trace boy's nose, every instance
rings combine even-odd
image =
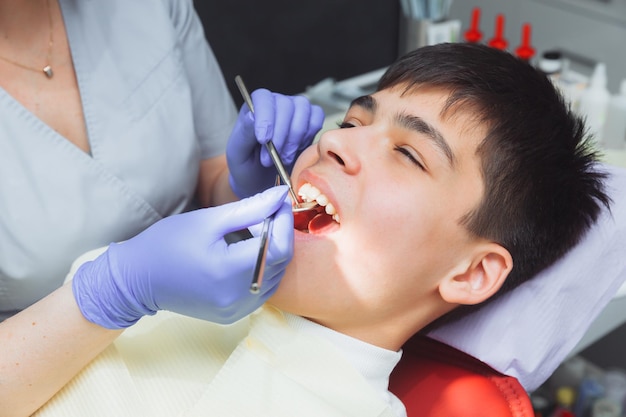
[[[337,129],[325,132],[320,138],[319,143],[320,157],[326,159],[338,164],[345,172],[352,174],[357,173],[361,168],[361,161],[359,157],[357,140],[355,132],[350,132],[353,128],[347,128],[343,129]]]

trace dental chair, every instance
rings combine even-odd
[[[626,245],[626,169],[606,166],[608,174],[607,190],[612,200],[611,213],[604,209],[597,221],[579,244],[555,264],[515,290],[499,298],[472,315],[436,329],[426,336],[415,336],[405,344],[403,357],[390,377],[390,390],[406,405],[408,417],[530,417],[534,415],[527,393],[539,387],[568,356],[575,351],[589,328],[611,301],[622,303],[626,292],[626,260],[624,256]],[[626,321],[626,310],[623,315],[612,319],[612,329]]]
[[[528,395],[516,378],[502,374],[475,358],[450,346],[430,338],[418,335],[412,338],[403,348],[403,357],[390,377],[390,389],[405,405],[408,417],[533,417],[534,413]]]

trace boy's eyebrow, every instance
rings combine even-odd
[[[377,102],[372,96],[368,95],[364,95],[356,98],[351,102],[350,107],[357,106],[362,108],[372,113],[375,113],[377,108]]]
[[[443,136],[440,131],[420,117],[403,113],[396,115],[396,123],[402,127],[425,135],[432,140],[436,147],[440,149],[447,159],[451,167],[455,167],[456,159],[449,145]],[[354,106],[358,106],[371,113],[375,113],[378,105],[375,99],[369,95],[365,95],[357,98],[352,101],[350,107]]]
[[[396,122],[401,126],[409,130],[412,130],[418,133],[424,134],[433,141],[437,148],[439,148],[446,157],[451,167],[455,167],[456,159],[454,153],[440,131],[420,117],[403,113],[396,115]]]

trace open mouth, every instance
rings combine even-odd
[[[294,228],[305,233],[319,233],[329,228],[340,224],[339,216],[334,206],[325,195],[321,193],[319,189],[309,183],[305,183],[299,188],[298,193],[303,202],[316,202],[319,206],[314,209],[300,212],[294,212]]]

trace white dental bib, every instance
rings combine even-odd
[[[109,347],[34,416],[40,417],[151,416],[275,416],[394,416],[392,409],[369,383],[349,362],[341,351],[325,339],[289,326],[282,312],[272,307],[264,307],[251,316],[230,326],[221,326],[167,312],[144,318],[136,325],[128,329]]]

